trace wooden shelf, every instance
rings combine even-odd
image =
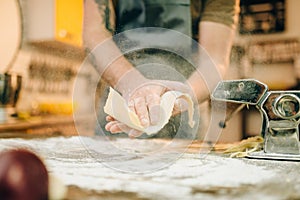
[[[52,40],[54,41],[46,41],[42,40],[44,41],[39,41],[29,42],[28,44],[38,50],[42,52],[49,53],[62,57],[67,58],[74,59],[80,61],[81,61],[85,58],[86,54],[83,48],[72,45],[63,42]]]
[[[73,117],[71,116],[39,116],[37,117],[31,117],[33,118],[27,120],[23,120],[15,118],[10,119],[6,122],[2,124],[0,124],[0,137],[3,137],[8,134],[13,135],[17,132],[23,134],[30,134],[43,135],[55,134],[55,132],[64,132],[64,128],[69,128],[68,129],[70,133],[66,133],[69,134],[76,134]],[[71,127],[74,127],[74,130],[70,130]]]

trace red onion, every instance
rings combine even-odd
[[[48,200],[48,172],[44,164],[38,156],[32,152],[26,150],[21,149],[17,150],[11,150],[0,153],[0,200]]]

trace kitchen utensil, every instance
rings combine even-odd
[[[263,152],[256,152],[249,154],[249,158],[257,158],[300,161],[299,125],[300,121],[300,91],[293,90],[281,91],[268,91],[268,86],[254,79],[243,79],[239,80],[229,80],[220,82],[215,89],[211,98],[217,101],[222,101],[234,103],[238,103],[247,105],[255,105],[260,112],[262,117],[262,121],[261,134],[264,139],[264,148]]]

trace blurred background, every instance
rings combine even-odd
[[[1,77],[0,89],[3,93],[0,115],[0,128],[1,136],[14,137],[28,135],[51,135],[55,134],[72,135],[77,134],[74,125],[72,115],[75,109],[84,109],[84,107],[78,107],[79,102],[72,102],[73,87],[75,79],[80,81],[82,88],[82,102],[89,102],[88,95],[91,82],[91,72],[78,72],[85,57],[85,52],[82,46],[81,36],[82,32],[83,0],[0,0],[0,24],[3,31],[0,35],[0,69],[5,76]],[[280,90],[299,89],[300,73],[300,48],[299,44],[300,34],[299,14],[300,0],[241,0],[241,8],[239,24],[231,57],[230,70],[226,79],[254,78],[267,84],[270,90]],[[261,120],[260,113],[254,108],[250,108],[241,111],[230,120],[220,139],[225,142],[237,141],[248,136],[260,134]],[[9,90],[2,87],[8,83],[10,84]]]

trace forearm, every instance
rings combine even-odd
[[[111,14],[109,19],[109,23],[112,28],[114,27],[114,15],[111,3],[111,1],[107,1],[104,0],[100,1],[96,0],[84,0],[84,8],[83,39],[84,46],[89,53],[90,60],[101,76],[107,83],[113,87],[118,87],[117,89],[123,93],[126,88],[122,87],[125,83],[129,81],[128,75],[135,77],[136,83],[144,78],[127,60],[122,54],[112,39],[112,33],[108,29],[106,25],[105,18],[105,10],[107,6],[108,6],[111,11]],[[106,6],[106,1],[110,4]],[[123,77],[127,77],[125,82],[125,78],[122,80]]]
[[[228,68],[229,64],[230,55],[231,49],[233,42],[235,30],[231,27],[219,23],[211,22],[201,22],[199,25],[199,42],[201,46],[204,50],[200,50],[200,54],[198,58],[198,67],[196,71],[190,77],[187,82],[191,87],[198,100],[200,103],[204,101],[209,98],[211,92],[217,84],[220,79],[224,77]]]

